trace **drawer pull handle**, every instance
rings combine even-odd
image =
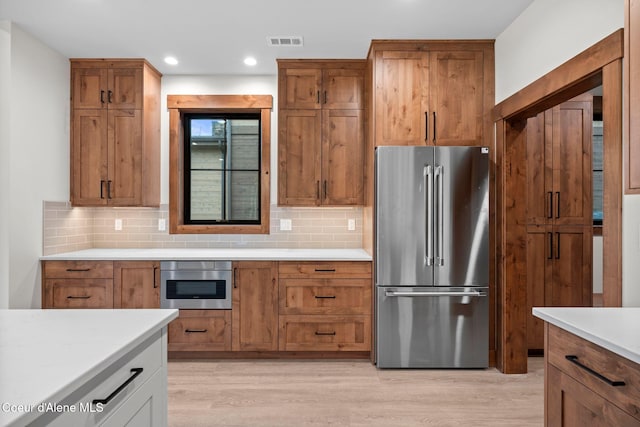
[[[569,361],[574,364],[593,375],[613,387],[624,386],[627,384],[623,381],[615,381],[608,378],[588,367],[584,365],[578,361],[578,356],[574,355],[566,355],[565,358]]]
[[[335,294],[334,296],[324,296],[316,295],[315,298],[318,299],[334,299],[336,298]]]
[[[188,333],[206,333],[207,331],[207,329],[186,329],[185,332]]]
[[[99,404],[106,405],[125,388],[137,377],[143,372],[143,368],[133,368],[129,371],[132,375],[123,383],[106,398],[104,399],[95,399],[91,402],[94,404]]]
[[[315,272],[335,272],[336,270],[335,268],[331,269],[321,269],[317,268],[316,267]]]
[[[336,332],[335,331],[329,332],[324,332],[316,331],[315,334],[317,336],[335,336],[336,334]]]
[[[68,297],[67,295],[67,299],[90,299],[91,297],[90,295],[78,296],[69,295]]]
[[[71,268],[67,268],[66,271],[69,272],[87,272],[91,270],[90,268],[77,269]]]

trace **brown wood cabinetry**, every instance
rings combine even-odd
[[[624,164],[625,178],[625,194],[640,194],[640,72],[640,53],[637,49],[640,45],[640,0],[625,0],[624,57],[624,117],[625,129],[623,133],[625,146]]]
[[[279,173],[278,204],[287,206],[346,205],[361,205],[363,201],[364,161],[364,78],[365,60],[328,61],[306,60],[279,60],[279,134],[278,143]]]
[[[490,145],[493,140],[493,130],[490,114],[494,101],[494,58],[492,41],[467,42],[409,41],[393,41],[373,40],[369,53],[372,75],[372,99],[370,115],[373,119],[373,134],[374,146],[393,145]]]
[[[120,261],[114,263],[113,267],[114,281],[114,308],[160,308],[160,263],[156,261]]]
[[[371,351],[371,262],[279,262],[279,272],[280,313],[279,320],[279,350],[284,351]]]
[[[43,282],[42,297],[42,308],[113,308],[113,263],[109,261],[46,261],[42,263],[43,269],[42,278]]]
[[[545,367],[545,426],[556,426],[640,426],[640,366],[592,343],[547,323],[545,324],[547,341]],[[614,385],[607,381],[623,381],[624,385]]]
[[[232,315],[232,350],[237,351],[274,351],[278,349],[278,295],[277,262],[260,262],[242,261],[233,264],[234,273],[232,295],[233,302]]]
[[[533,306],[592,306],[592,241],[593,237],[592,214],[592,99],[588,94],[551,108],[528,120],[526,146],[527,158],[527,344],[529,349],[539,350],[543,348],[543,323],[530,313]]]
[[[160,74],[144,60],[125,60],[71,59],[71,203],[76,206],[159,206],[160,172]]]
[[[168,339],[168,351],[230,351],[232,347],[231,344],[231,310],[179,310],[179,317],[169,324]]]

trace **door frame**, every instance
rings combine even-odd
[[[504,373],[527,373],[526,308],[527,295],[526,258],[526,153],[525,149],[527,118],[601,85],[603,89],[603,110],[604,134],[603,161],[605,171],[619,171],[614,174],[604,174],[603,208],[605,220],[603,224],[603,251],[608,254],[603,261],[603,306],[618,307],[622,305],[622,243],[623,141],[622,110],[623,106],[622,59],[624,55],[623,32],[621,28],[495,106],[493,110],[493,118],[496,125],[496,135],[494,155],[496,170],[494,183],[496,227],[495,236],[496,256],[495,261],[496,295],[496,367]]]

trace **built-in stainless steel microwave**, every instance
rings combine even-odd
[[[194,309],[231,309],[232,304],[231,293],[233,279],[231,261],[162,261],[161,266],[161,308]]]

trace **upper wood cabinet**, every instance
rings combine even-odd
[[[590,96],[582,96],[550,109],[527,121],[527,224],[579,225],[591,226],[593,221],[592,172],[592,101]]]
[[[295,60],[278,60],[279,76],[278,203],[287,206],[318,206],[361,205],[363,201],[364,169],[364,72],[365,60],[337,61]]]
[[[373,41],[369,54],[372,77],[372,99],[370,115],[375,146],[394,145],[489,145],[493,139],[493,128],[490,115],[494,102],[494,58],[492,41],[467,42],[439,41]]]
[[[144,60],[91,60],[71,59],[71,202],[75,206],[158,206],[160,197],[160,74]]]

